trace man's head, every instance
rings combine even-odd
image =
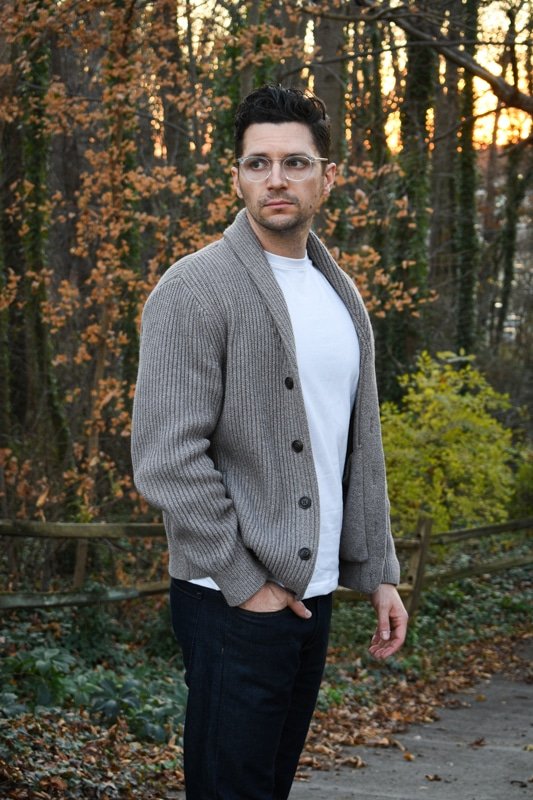
[[[237,159],[242,156],[244,135],[246,130],[250,125],[258,123],[274,123],[295,122],[303,124],[308,127],[320,156],[329,159],[330,141],[330,121],[323,102],[311,93],[307,93],[295,88],[267,85],[252,92],[240,103],[235,116],[235,155]]]
[[[267,86],[252,92],[241,104],[236,115],[236,162],[232,168],[233,185],[237,195],[244,201],[250,223],[265,250],[290,257],[298,258],[304,255],[308,234],[314,217],[333,186],[337,166],[328,160],[329,140],[329,122],[322,101],[299,90]]]

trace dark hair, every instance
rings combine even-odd
[[[242,154],[242,147],[245,130],[254,123],[272,123],[295,122],[302,123],[309,127],[315,144],[321,157],[329,158],[330,142],[330,122],[324,102],[311,93],[296,88],[271,85],[266,85],[253,91],[244,98],[237,109],[234,122],[235,140],[235,155],[238,159]]]

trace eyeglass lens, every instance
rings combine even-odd
[[[307,157],[298,155],[300,156],[292,156],[282,159],[280,163],[282,172],[287,179],[293,181],[299,181],[303,180],[309,176],[313,169],[314,161]],[[270,159],[266,157],[256,157],[252,156],[241,161],[241,167],[247,179],[253,181],[261,181],[267,179],[271,174],[274,162]]]

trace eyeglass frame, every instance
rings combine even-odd
[[[243,156],[235,161],[235,166],[240,167],[247,161],[254,158],[267,160],[270,164],[270,170],[267,175],[257,180],[255,180],[246,175],[244,177],[252,183],[259,183],[268,180],[272,173],[272,168],[275,163],[279,163],[282,169],[282,173],[286,179],[291,182],[302,182],[311,176],[307,175],[298,179],[288,177],[283,166],[284,162],[291,158],[303,157],[310,161],[312,166],[317,162],[324,162],[328,163],[330,159],[323,157],[316,157],[310,156],[304,153],[295,153],[276,159],[261,155],[253,155]]]

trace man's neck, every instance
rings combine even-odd
[[[247,213],[248,220],[253,230],[260,242],[264,250],[276,255],[284,257],[297,259],[305,257],[306,253],[307,242],[309,234],[309,228],[299,228],[283,231],[273,231],[260,225]]]

